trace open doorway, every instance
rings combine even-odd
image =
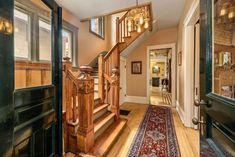
[[[172,104],[171,87],[171,82],[172,78],[171,70],[172,50],[171,48],[166,48],[162,49],[156,49],[150,50],[149,56],[150,62],[149,61],[150,84],[150,89],[149,87],[150,93],[150,104],[155,105],[170,105]]]
[[[175,43],[171,43],[171,44],[158,45],[148,46],[147,49],[147,98],[149,103],[155,105],[166,105],[170,106],[175,107],[176,97],[176,62]]]

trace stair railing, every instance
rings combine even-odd
[[[99,58],[99,64],[98,73],[99,80],[98,87],[99,97],[103,103],[108,103],[111,107],[111,111],[116,114],[116,118],[119,118],[119,96],[120,84],[119,86],[120,78],[120,53],[129,45],[142,34],[137,32],[135,27],[132,28],[132,32],[129,32],[128,27],[128,19],[127,15],[132,10],[128,10],[121,18],[116,18],[116,45],[104,56],[100,55]],[[151,17],[150,8],[151,10],[151,3],[145,6],[139,6],[142,7],[148,7],[149,12]],[[149,24],[151,28],[151,25],[151,18]],[[145,31],[146,29],[141,28]],[[143,30],[142,33],[144,32]]]
[[[63,67],[63,103],[66,104],[66,113],[64,134],[65,152],[70,151],[77,153],[78,151],[86,153],[93,147],[94,143],[94,126],[93,121],[94,99],[94,80],[90,73],[92,72],[92,68],[88,66],[81,66],[79,69],[81,73],[77,77],[72,70],[72,64],[69,58],[64,58]]]

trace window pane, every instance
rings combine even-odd
[[[94,18],[90,20],[90,28],[91,32],[92,32],[103,38],[104,36],[104,17],[100,17],[102,18]]]
[[[62,31],[62,49],[63,57],[67,57],[71,58],[72,61],[72,32],[68,31],[64,29]]]
[[[51,59],[51,25],[41,20],[39,20],[39,60],[48,61],[52,60]]]
[[[29,16],[26,14],[18,10],[14,9],[14,43],[15,47],[14,49],[15,53],[15,57],[20,58],[28,59],[29,58],[30,42],[30,23]]]
[[[96,19],[91,19],[91,30],[96,33],[99,34],[99,18],[94,18]]]
[[[235,99],[235,71],[234,73],[235,68],[235,7],[234,3],[231,3],[230,0],[215,0],[214,3],[214,17],[213,22],[214,20],[213,29],[213,36],[214,40],[213,51],[213,92],[222,96],[223,96]]]
[[[51,21],[51,12],[49,8],[41,1],[37,1],[37,3],[32,3],[28,4],[27,1],[23,1],[20,4],[21,9],[15,11],[15,55],[17,58],[15,58],[15,89],[35,87],[38,86],[50,85],[52,82],[52,78],[51,61],[50,63],[51,55],[51,29],[50,22],[46,23],[45,21],[41,20],[39,22],[38,18],[42,17],[48,21]],[[24,58],[29,58],[27,59],[19,59],[17,57]],[[47,60],[46,62],[39,60]],[[18,3],[15,3],[17,8]],[[32,46],[29,50],[30,44]],[[33,10],[32,8],[37,8]],[[45,8],[42,10],[41,8]],[[33,16],[29,16],[32,14]]]

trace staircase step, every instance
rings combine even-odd
[[[101,104],[101,99],[99,98],[95,98],[94,101],[94,108],[99,105]]]
[[[94,112],[93,110],[94,118],[93,119],[94,121],[99,118],[103,115],[108,111],[108,108],[109,104],[102,104],[102,105],[95,107]]]
[[[99,118],[98,119],[94,121],[94,125],[95,139],[97,139],[110,125],[114,122],[115,114],[109,111],[107,112]]]
[[[96,157],[100,157],[105,156],[116,140],[121,133],[125,126],[126,126],[127,120],[125,119],[119,119],[110,126],[95,142],[94,149],[93,147],[92,153],[95,154]]]

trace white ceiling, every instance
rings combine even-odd
[[[64,7],[69,10],[76,15],[79,19],[83,19],[88,17],[92,17],[100,15],[107,13],[124,8],[130,7],[136,5],[136,0],[55,0],[63,7]],[[139,4],[140,4],[148,2],[152,2],[154,20],[157,21],[159,29],[173,27],[177,26],[186,0],[139,0]]]

